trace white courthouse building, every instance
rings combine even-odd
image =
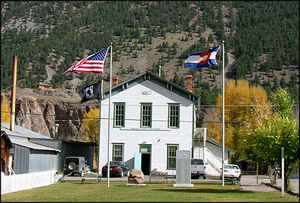
[[[176,175],[176,150],[188,150],[192,153],[192,140],[195,129],[195,105],[197,102],[197,96],[184,88],[157,76],[149,72],[147,72],[132,79],[119,84],[115,84],[112,88],[111,101],[110,145],[109,146],[110,161],[123,161],[128,163],[131,168],[140,168],[146,176],[151,170],[156,169],[160,171],[164,171],[171,175]],[[108,131],[109,91],[104,93],[100,109],[101,114],[100,131],[100,158],[99,163],[101,169],[107,162],[108,140]]]

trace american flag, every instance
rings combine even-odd
[[[77,63],[65,71],[64,73],[73,72],[92,73],[99,73],[99,74],[103,73],[104,63],[107,53],[110,47],[107,47],[107,48],[94,54],[87,57],[81,60]]]

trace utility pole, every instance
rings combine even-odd
[[[17,56],[14,56],[13,61],[13,69],[12,82],[11,99],[11,106],[10,123],[10,130],[13,131],[14,131],[15,125],[15,108],[16,92],[16,88],[17,72]]]

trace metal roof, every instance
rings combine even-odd
[[[17,125],[15,125],[15,127],[14,131],[11,131],[10,128],[10,124],[8,123],[1,122],[1,130],[5,131],[8,135],[19,136],[19,137],[34,138],[49,139],[53,139],[47,136],[41,134],[30,130]]]
[[[203,136],[201,129],[202,128],[196,128],[195,130],[195,134],[193,138],[193,140],[201,140]],[[206,137],[206,142],[210,143],[220,148],[222,148],[222,145],[218,143],[212,138],[208,135]],[[231,149],[230,148],[225,146],[225,150],[227,150],[231,152],[232,153],[236,152],[235,151]]]
[[[26,139],[18,138],[13,136],[9,136],[9,138],[13,144],[20,145],[28,148],[37,150],[52,151],[61,152],[60,150],[48,147],[33,143],[30,142]]]

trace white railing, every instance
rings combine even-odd
[[[34,188],[44,186],[52,184],[58,181],[60,177],[56,172],[58,171],[54,170],[50,170],[52,171],[36,172],[23,174],[5,175],[3,174],[5,173],[1,173],[1,195],[4,194]]]
[[[222,160],[217,156],[215,152],[214,152],[208,148],[206,150],[206,155],[207,153],[206,158],[207,156],[206,160],[209,166],[208,173],[210,173],[210,175],[217,176],[221,175],[220,174],[220,170],[221,172],[220,168],[222,167]]]

